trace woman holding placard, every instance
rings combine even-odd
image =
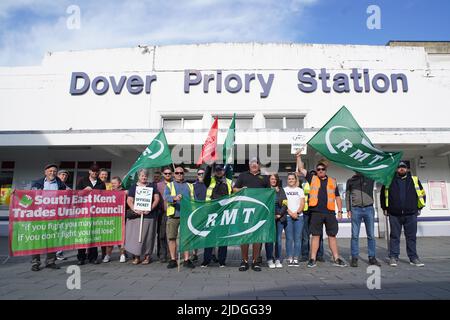
[[[151,254],[153,251],[156,235],[158,202],[160,201],[160,195],[154,183],[148,183],[149,173],[147,169],[140,169],[138,172],[138,179],[137,183],[132,185],[128,191],[127,203],[130,208],[127,217],[125,244],[125,250],[133,254],[133,259],[132,263],[136,265],[140,263],[145,264],[149,264],[151,260]],[[141,256],[145,258],[141,261]]]

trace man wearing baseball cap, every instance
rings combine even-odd
[[[391,230],[390,235],[389,256],[390,260],[389,265],[395,268],[398,264],[398,260],[400,252],[400,240],[402,227],[403,227],[406,240],[407,252],[411,265],[419,267],[425,266],[419,259],[416,248],[417,221],[417,217],[420,213],[420,211],[425,205],[426,199],[425,192],[422,185],[417,176],[412,176],[409,172],[407,162],[401,161],[398,165],[397,171],[389,187],[390,188],[382,187],[380,195],[381,205],[384,215],[389,216],[389,222]]]
[[[94,164],[90,167],[88,176],[80,180],[77,185],[77,190],[106,190],[105,183],[99,179],[99,175],[100,169],[98,165]],[[87,257],[90,263],[99,264],[100,262],[98,259],[98,251],[97,247],[92,247],[87,249]],[[78,258],[78,265],[84,265],[86,258],[86,250],[86,248],[78,249],[77,260]]]
[[[49,164],[44,167],[44,177],[33,182],[31,189],[34,190],[66,190],[66,186],[57,176],[57,172],[58,168],[56,164]],[[46,260],[46,268],[55,269],[60,269],[60,267],[55,264],[56,258],[56,252],[48,252]],[[40,271],[40,254],[36,254],[32,256],[32,271]]]
[[[249,171],[241,173],[238,177],[234,186],[233,191],[237,192],[244,188],[270,188],[269,177],[261,174],[260,169],[260,162],[256,157],[252,157],[249,162]],[[253,243],[253,261],[251,269],[258,272],[262,270],[258,259],[260,255],[261,243]],[[249,267],[248,261],[249,257],[249,244],[242,244],[241,247],[242,261],[238,271],[247,271]]]

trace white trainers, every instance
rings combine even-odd
[[[105,255],[105,256],[102,261],[103,263],[107,263],[110,262],[110,256],[109,255]]]
[[[57,261],[58,260],[67,260],[66,256],[65,258],[64,255],[63,251],[58,251],[56,254]]]
[[[275,263],[275,267],[278,268],[282,268],[283,266],[281,262],[279,261],[281,260],[276,260]]]
[[[276,267],[274,262],[272,261],[274,260],[270,260],[266,263],[268,263],[268,267],[271,269],[274,269]]]
[[[125,263],[126,262],[126,258],[125,254],[122,254],[121,253],[119,262],[121,263]]]

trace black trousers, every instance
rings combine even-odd
[[[82,261],[86,260],[86,258],[90,261],[92,261],[97,260],[98,256],[98,249],[97,247],[87,248],[87,256],[86,253],[86,249],[78,249],[77,259],[80,261]]]
[[[417,215],[413,215],[403,216],[394,216],[390,215],[389,218],[390,226],[391,230],[390,235],[390,248],[389,257],[393,257],[398,259],[400,252],[400,242],[402,227],[404,231],[406,242],[407,255],[411,261],[419,257],[418,256],[416,246],[417,224]]]
[[[161,211],[158,217],[157,224],[157,255],[159,259],[167,258],[168,252],[168,245],[166,231],[167,215],[165,211]]]
[[[52,253],[47,253],[46,258],[46,265],[55,263],[56,259],[56,253],[54,252],[50,252]],[[41,263],[40,258],[40,254],[34,254],[36,255],[32,255],[32,265],[38,265],[38,267]]]

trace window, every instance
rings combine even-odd
[[[95,163],[102,169],[107,169],[108,173],[108,179],[112,178],[111,177],[111,165],[112,165],[111,161],[62,161],[60,164],[59,169],[64,169],[69,172],[69,176],[66,182],[67,186],[72,189],[76,189],[77,182],[88,175],[89,168]]]
[[[163,118],[162,121],[162,127],[165,129],[201,129],[202,127],[202,117],[198,116],[200,117],[178,117],[180,118],[171,117]]]
[[[266,117],[265,121],[266,123],[266,128],[269,129],[282,129],[283,127],[283,118],[281,117],[277,118],[273,117]]]
[[[0,169],[1,167],[0,174],[0,206],[3,205],[9,205],[12,188],[13,179],[15,163],[14,161],[2,161],[1,164]]]
[[[163,119],[163,128],[166,129],[181,129],[182,127],[182,119]]]
[[[183,128],[186,129],[198,129],[202,128],[202,119],[187,119],[186,117],[183,121]]]
[[[285,128],[288,129],[295,129],[300,128],[300,129],[304,128],[303,118],[299,117],[286,117],[285,119],[286,123]]]
[[[239,130],[243,130],[252,129],[253,127],[253,117],[251,116],[236,116],[235,123],[236,129]],[[232,117],[223,116],[219,116],[219,121],[218,126],[219,124],[219,129],[228,129],[231,123],[232,119]]]
[[[300,129],[304,128],[304,117],[300,116],[265,116],[265,120],[266,128],[269,129]]]

